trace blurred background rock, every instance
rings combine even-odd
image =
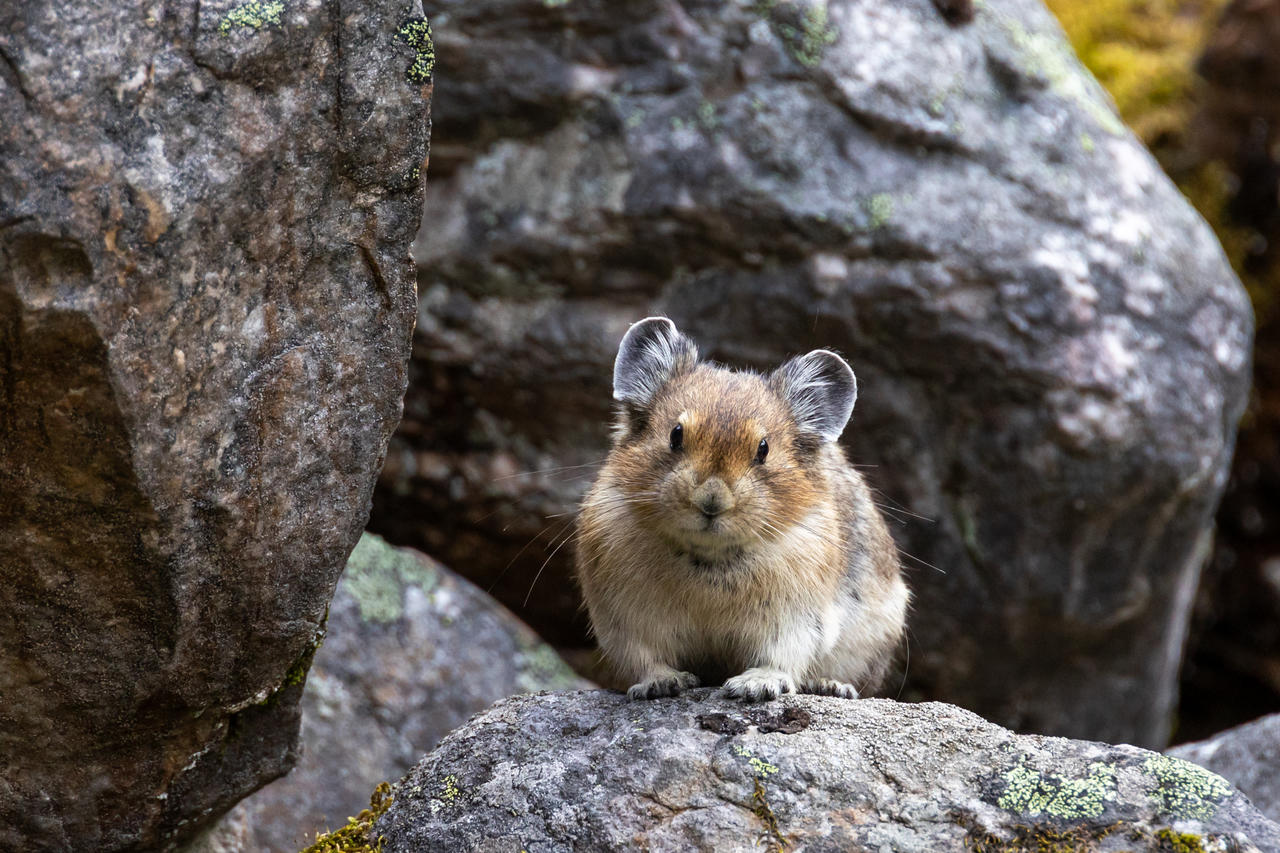
[[[857,3],[609,4],[576,2],[426,3],[437,33],[440,80],[428,205],[444,224],[418,240],[420,306],[409,399],[375,498],[371,529],[437,556],[496,595],[589,672],[589,644],[570,576],[572,509],[605,451],[610,350],[630,319],[665,311],[701,340],[712,357],[761,369],[806,346],[837,346],[851,357],[865,388],[847,443],[886,498],[917,592],[911,667],[901,696],[953,700],[1014,728],[1160,745],[1167,736],[1194,738],[1275,709],[1275,596],[1266,585],[1268,456],[1269,242],[1276,197],[1268,114],[1267,4],[1057,3],[1064,27],[1129,124],[1210,223],[1248,286],[1259,321],[1258,384],[1214,545],[1206,515],[1222,491],[1247,369],[1248,321],[1214,245],[1129,141],[1097,86],[1080,73],[1037,3],[980,4],[974,24],[935,31],[928,3],[906,3],[888,27]],[[1170,707],[1201,565],[1212,549],[1195,605],[1181,707]]]
[[[1121,114],[1214,229],[1248,291],[1256,313],[1253,390],[1241,427],[1230,481],[1217,515],[1217,538],[1197,598],[1182,674],[1182,698],[1176,740],[1193,740],[1280,708],[1280,443],[1280,168],[1280,2],[1269,0],[1186,2],[1163,0],[1049,0],[1080,57],[1112,95]]]

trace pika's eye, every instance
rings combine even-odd
[[[673,428],[670,435],[670,446],[673,452],[682,449],[683,439],[683,429],[682,425],[678,423]]]
[[[754,461],[757,464],[763,464],[768,454],[769,450],[767,439],[762,439],[759,443]]]

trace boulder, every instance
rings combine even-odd
[[[0,848],[34,851],[167,850],[293,764],[302,684],[339,574],[366,521],[374,481],[401,410],[416,298],[408,246],[420,222],[430,89],[406,72],[427,47],[412,42],[415,4],[340,0],[123,2],[98,5],[50,0],[4,5],[0,21],[0,610]]]
[[[704,689],[674,699],[636,702],[603,690],[506,699],[450,735],[394,787],[392,803],[369,834],[389,853],[423,850],[594,850],[889,850],[903,852],[1053,850],[1280,851],[1280,827],[1263,816],[1225,780],[1193,764],[1133,747],[1015,734],[954,706],[802,696],[747,707]]]
[[[817,346],[841,350],[858,374],[860,396],[844,443],[882,496],[915,591],[905,696],[947,699],[1017,729],[1159,746],[1166,741],[1187,620],[1247,389],[1253,314],[1212,233],[1118,120],[1106,95],[1078,64],[1039,0],[996,0],[978,5],[972,23],[951,27],[926,0],[696,3],[510,0],[426,3],[439,36],[441,156],[427,198],[435,219],[416,242],[421,298],[405,423],[393,439],[370,525],[392,540],[427,550],[494,593],[557,645],[585,644],[586,628],[569,575],[571,514],[609,445],[611,359],[629,322],[665,312],[712,358],[761,370]]]
[[[1258,310],[1252,400],[1243,420],[1231,475],[1217,519],[1214,560],[1201,585],[1183,670],[1178,739],[1198,739],[1280,709],[1280,506],[1274,497],[1280,489],[1280,323],[1280,304],[1273,295],[1280,291],[1280,50],[1280,0],[1234,0],[1225,7],[1200,59],[1201,95],[1190,129],[1197,146],[1190,163],[1209,163],[1202,169],[1219,176],[1222,228]]]
[[[1260,811],[1274,821],[1280,821],[1280,714],[1273,714],[1220,733],[1204,741],[1182,744],[1167,751],[1168,755],[1189,761],[1213,771],[1227,779],[1249,798]]]
[[[302,699],[301,757],[293,771],[238,804],[197,851],[250,850],[260,853],[296,853],[323,832],[339,826],[367,805],[370,791],[381,782],[400,778],[451,730],[502,697],[540,690],[590,688],[537,636],[485,593],[423,554],[388,546],[381,538],[366,533],[353,552],[331,605],[325,639],[315,656]]]

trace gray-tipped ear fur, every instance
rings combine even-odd
[[[625,335],[620,344],[614,367],[613,392],[614,400],[639,406],[647,406],[665,383],[679,373],[692,368],[697,363],[697,349],[691,340],[680,334],[672,321],[664,317],[650,317],[633,324]]]
[[[839,356],[827,350],[816,350],[788,361],[771,375],[770,381],[788,403],[801,430],[817,434],[823,441],[834,441],[840,436],[851,415],[857,395],[856,379],[850,366]]]

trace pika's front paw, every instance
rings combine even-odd
[[[672,674],[656,676],[640,682],[630,687],[627,692],[630,699],[650,699],[675,696],[684,690],[697,687],[700,683],[699,679],[694,674],[687,672],[673,672]]]
[[[799,689],[799,693],[832,696],[850,699],[857,699],[859,694],[853,685],[832,679],[823,678],[812,680],[802,683]]]
[[[750,701],[764,701],[774,699],[784,693],[796,693],[796,684],[790,676],[781,671],[753,668],[727,680],[723,686],[723,691],[726,696]]]

